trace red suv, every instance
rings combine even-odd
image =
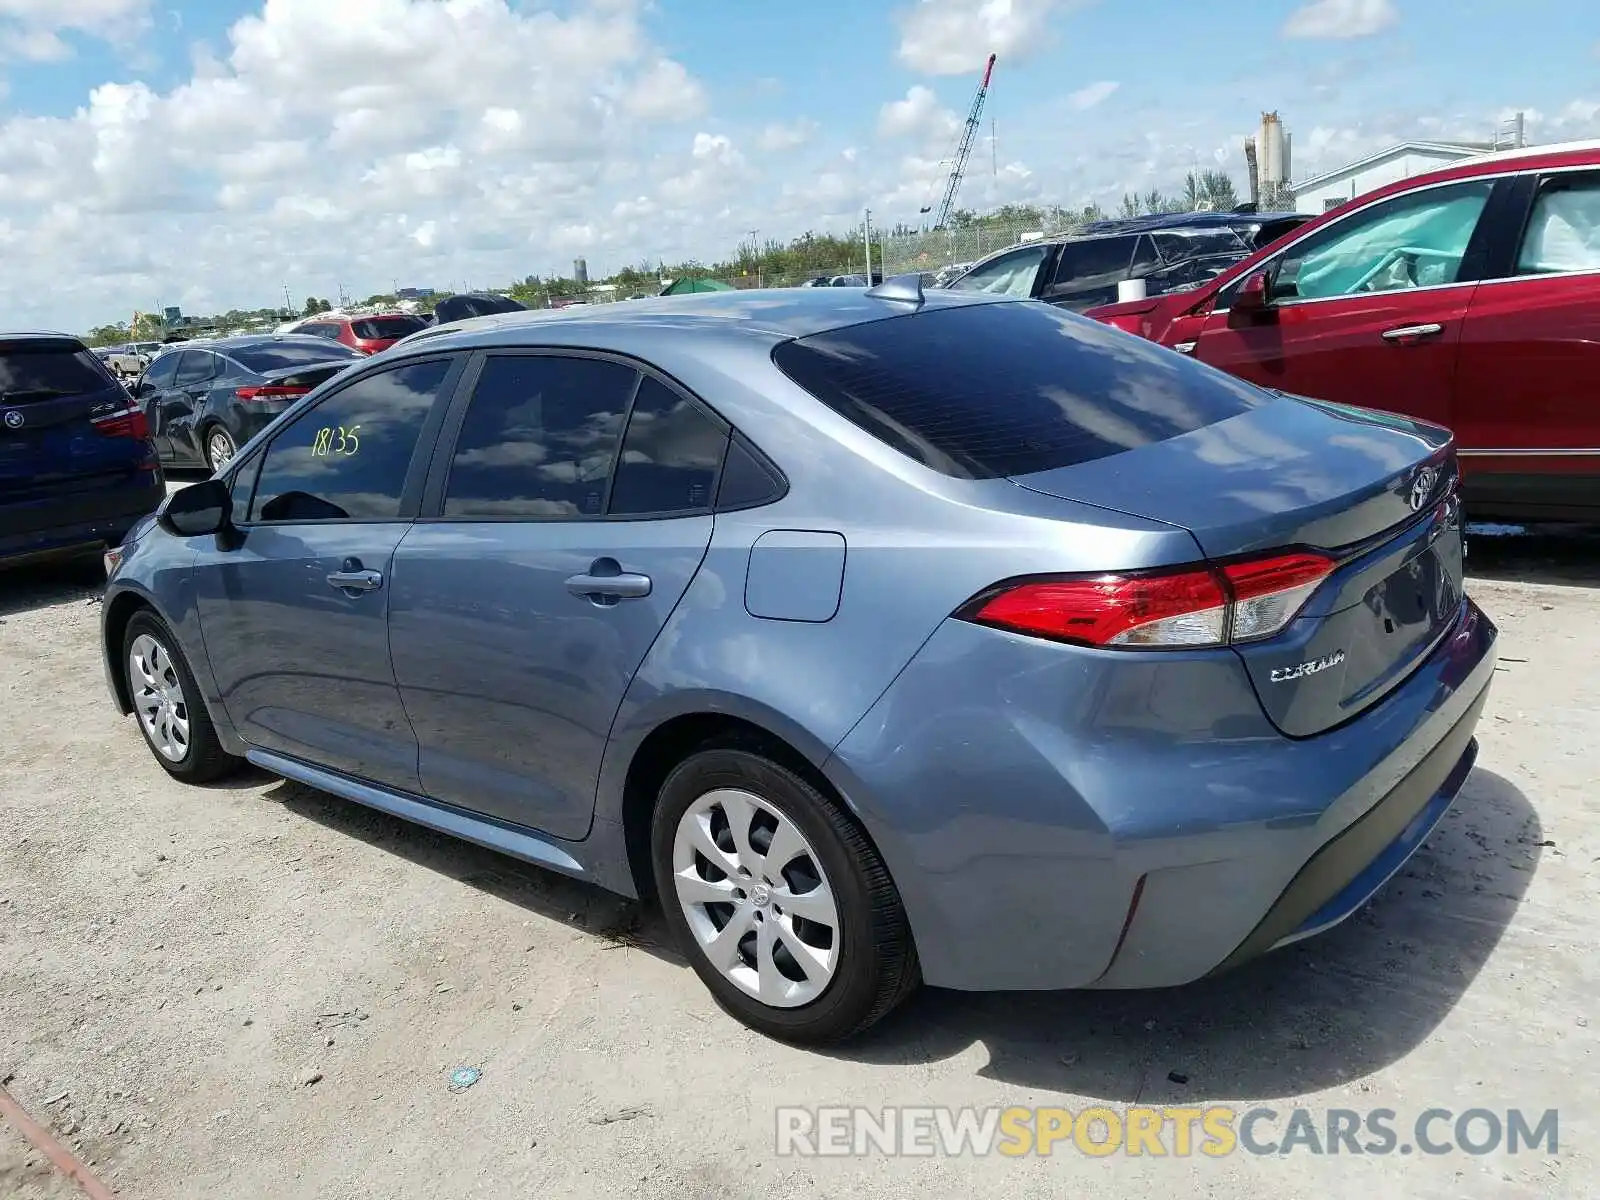
[[[294,328],[293,333],[321,336],[340,343],[361,353],[371,355],[386,349],[402,338],[427,327],[427,323],[422,317],[401,313],[366,316],[346,316],[329,314],[310,318]]]
[[[1153,340],[1258,384],[1318,399],[1395,411],[1453,427],[1461,451],[1466,506],[1477,518],[1600,520],[1600,193],[1600,141],[1537,147],[1476,157],[1363,195],[1288,234],[1194,290],[1093,308],[1085,315]]]

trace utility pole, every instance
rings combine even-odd
[[[759,245],[759,229],[753,228],[747,231],[751,240],[752,255],[754,255],[757,272],[757,282],[758,290],[762,285],[762,266]]]
[[[865,208],[864,213],[864,220],[863,224],[866,261],[866,276],[869,288],[873,283],[871,231],[870,219],[871,215],[870,208]]]

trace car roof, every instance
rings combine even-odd
[[[431,327],[406,337],[394,349],[431,351],[493,345],[553,345],[596,346],[605,344],[609,334],[654,331],[667,334],[693,332],[728,342],[753,341],[771,344],[913,312],[908,302],[873,295],[868,289],[781,288],[695,293],[551,310],[529,310],[488,315]],[[931,289],[924,292],[923,309],[1012,301],[1009,297]]]
[[[24,331],[0,332],[0,341],[51,340],[68,340],[81,343],[81,339],[76,335],[44,330],[26,330]]]
[[[1309,215],[1293,212],[1194,212],[1110,219],[1090,223],[1078,230],[1067,233],[1055,240],[1075,240],[1088,237],[1188,229],[1229,228],[1294,219],[1306,220]]]

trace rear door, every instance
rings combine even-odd
[[[194,590],[208,656],[228,714],[244,740],[256,746],[390,787],[417,790],[417,745],[395,684],[387,643],[393,553],[417,508],[430,449],[460,362],[442,356],[366,374],[293,416],[243,468],[238,479],[255,478],[251,498],[235,494],[235,513],[246,512],[233,545],[214,537],[195,538]]]
[[[129,423],[129,397],[104,366],[76,338],[0,338],[0,535],[68,524],[106,514],[95,509],[97,493],[127,486],[134,474],[150,470],[149,447],[142,431]]]
[[[1467,470],[1467,501],[1508,517],[1600,518],[1600,411],[1593,382],[1600,373],[1600,169],[1525,178],[1525,203],[1516,210],[1515,252],[1505,278],[1484,282],[1474,295],[1463,333],[1453,416]]]
[[[712,533],[711,508],[729,429],[690,397],[630,364],[602,358],[552,354],[492,353],[482,360],[481,373],[444,436],[430,483],[430,503],[396,553],[390,634],[396,677],[420,744],[420,778],[425,793],[434,799],[567,839],[583,838],[591,825],[601,756],[626,688],[701,564]]]
[[[1462,328],[1486,255],[1487,233],[1483,217],[1495,185],[1493,180],[1470,180],[1401,194],[1365,207],[1288,245],[1270,265],[1272,301],[1266,310],[1247,319],[1228,307],[1234,288],[1226,289],[1201,329],[1194,352],[1200,360],[1262,385],[1311,397],[1396,411],[1447,424]]]

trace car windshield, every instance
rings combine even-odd
[[[352,332],[357,338],[366,340],[399,339],[425,327],[425,323],[419,318],[414,316],[395,316],[359,320],[352,322]]]
[[[1216,254],[1247,254],[1251,248],[1248,242],[1233,229],[1224,227],[1192,230],[1164,230],[1151,235],[1163,259],[1169,261]]]
[[[334,360],[355,359],[362,356],[336,342],[323,341],[312,345],[284,342],[263,343],[257,346],[236,349],[229,352],[230,357],[248,369],[259,373],[323,363]]]
[[[95,355],[74,341],[40,339],[20,342],[0,342],[0,397],[80,395],[105,390],[111,383]]]

